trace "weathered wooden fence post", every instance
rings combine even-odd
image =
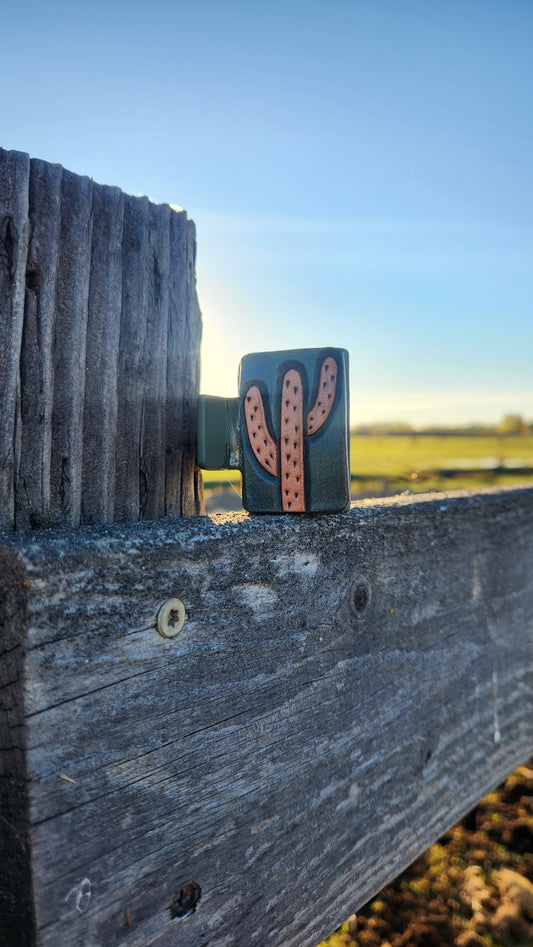
[[[112,522],[199,512],[201,503],[194,463],[195,416],[199,374],[200,317],[195,288],[195,232],[185,213],[132,196],[19,153],[0,151],[0,527],[5,529]]]
[[[533,488],[370,501],[342,515],[169,517],[198,509],[193,450],[199,319],[194,287],[193,232],[185,216],[17,154],[0,153],[0,301],[1,307],[0,538],[0,947],[311,947],[379,890],[533,751]],[[161,607],[186,619],[179,635],[157,633]]]

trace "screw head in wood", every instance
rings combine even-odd
[[[164,602],[159,609],[157,616],[157,629],[160,635],[166,638],[174,638],[180,633],[185,623],[186,617],[186,611],[183,602],[177,598],[171,598]]]

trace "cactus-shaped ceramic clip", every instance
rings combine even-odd
[[[230,399],[200,396],[198,408],[198,433],[197,456],[199,466],[208,469],[239,469],[242,474],[243,506],[251,513],[286,513],[339,512],[346,509],[350,501],[348,354],[345,349],[325,348],[251,354],[241,360],[239,376],[239,397]]]

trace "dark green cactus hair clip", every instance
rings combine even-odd
[[[198,434],[197,457],[199,466],[208,469],[238,469],[242,472],[243,505],[250,513],[291,513],[340,512],[348,507],[350,500],[348,352],[344,349],[324,348],[249,354],[241,360],[239,376],[239,397],[230,399],[200,396],[198,407]]]

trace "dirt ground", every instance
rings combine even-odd
[[[533,759],[516,771],[408,869],[325,941],[319,947],[437,947],[533,947]]]

